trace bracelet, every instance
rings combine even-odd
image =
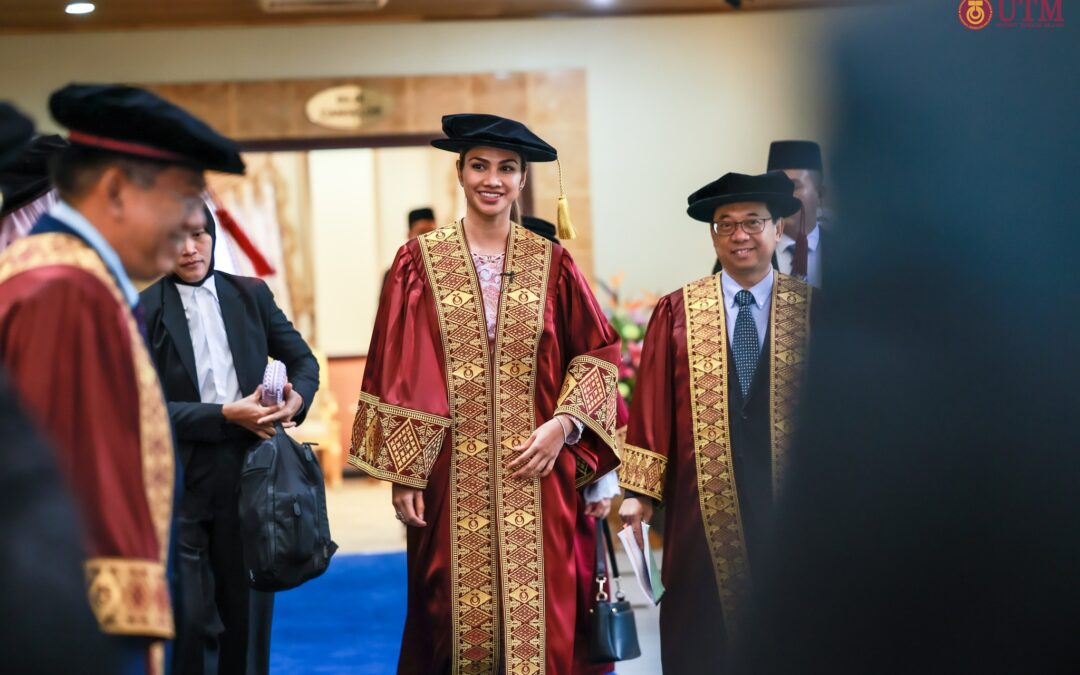
[[[563,432],[564,437],[563,441],[563,445],[565,445],[568,437],[568,432],[565,427],[562,423],[561,415],[556,415],[553,419],[557,421],[560,427]]]

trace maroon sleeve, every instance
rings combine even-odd
[[[372,476],[412,487],[423,488],[450,426],[446,382],[442,358],[443,349],[418,247],[412,242],[399,250],[384,286],[369,349],[353,431],[350,462]]]
[[[583,275],[567,252],[563,249],[559,263],[555,318],[557,332],[566,361],[561,390],[555,413],[571,414],[586,426],[581,440],[570,448],[588,469],[579,484],[584,483],[609,472],[618,465],[616,431],[618,363],[621,356],[620,338],[606,317]]]
[[[675,418],[673,341],[674,317],[670,296],[664,296],[658,303],[652,315],[646,331],[638,374],[632,400],[626,441],[623,453],[623,464],[620,470],[620,483],[625,489],[662,500],[664,477],[673,437],[672,424]]]

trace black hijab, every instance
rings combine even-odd
[[[204,205],[204,214],[206,222],[205,229],[206,233],[210,236],[212,241],[210,258],[207,271],[203,278],[195,282],[187,282],[174,272],[168,276],[174,283],[181,285],[198,287],[203,285],[207,279],[213,275],[215,268],[215,262],[214,257],[216,245],[216,226],[213,214],[210,208]]]

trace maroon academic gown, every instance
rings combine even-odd
[[[87,558],[85,565],[90,601],[101,629],[108,634],[170,639],[174,633],[166,573],[174,471],[171,434],[158,380],[127,303],[96,252],[74,235],[51,233],[20,238],[0,256],[0,356],[23,405],[55,447],[57,464],[69,485],[80,515]],[[154,648],[149,673],[160,667],[160,648]]]
[[[688,285],[696,297],[716,300],[706,310],[710,319],[699,333],[708,343],[692,357],[688,345],[688,318],[683,289],[662,297],[656,306],[646,333],[620,473],[620,484],[627,489],[663,502],[665,509],[662,579],[665,591],[660,607],[662,665],[665,675],[692,675],[723,672],[730,653],[736,604],[749,589],[748,577],[755,551],[759,551],[772,507],[778,452],[790,435],[791,409],[808,335],[809,288],[804,283],[777,273],[769,325],[748,397],[742,398],[725,328],[715,320],[723,307],[718,275]],[[727,440],[730,471],[699,463],[703,440],[695,435]],[[737,508],[704,517],[699,487],[702,483],[713,494],[737,494]],[[710,544],[733,532],[741,532],[739,548],[712,549]],[[708,363],[718,363],[722,351],[726,356],[726,378],[718,379]],[[698,374],[698,387],[692,391],[691,358]],[[721,591],[719,579],[725,579],[737,592]],[[712,422],[703,434],[701,419]],[[700,411],[696,428],[694,406]],[[708,535],[706,521],[715,525]],[[726,482],[734,473],[734,486]],[[725,501],[714,495],[712,503]]]
[[[510,229],[497,337],[489,344],[477,277],[460,224],[455,223],[411,241],[399,250],[383,291],[371,343],[355,425],[350,461],[373,476],[424,490],[426,527],[408,529],[408,607],[398,672],[410,675],[510,673],[564,675],[571,673],[577,604],[574,537],[579,487],[615,467],[615,404],[619,340],[567,251],[515,225]],[[527,482],[510,478],[504,466],[518,454],[511,447],[557,413],[570,413],[586,425],[581,441],[561,452],[552,475]]]

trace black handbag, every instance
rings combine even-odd
[[[594,662],[610,662],[634,659],[641,655],[635,621],[630,602],[626,600],[619,583],[619,574],[609,527],[606,519],[597,519],[597,543],[595,577],[598,588],[594,604],[590,611],[590,626],[589,645],[590,659]],[[606,561],[609,554],[615,590],[614,601],[604,587],[609,583]]]
[[[246,454],[241,474],[239,508],[244,559],[251,588],[263,591],[278,591],[290,589],[320,575],[326,570],[337,546],[330,536],[322,471],[309,445],[299,443],[286,434],[278,422],[275,435],[254,445]]]

